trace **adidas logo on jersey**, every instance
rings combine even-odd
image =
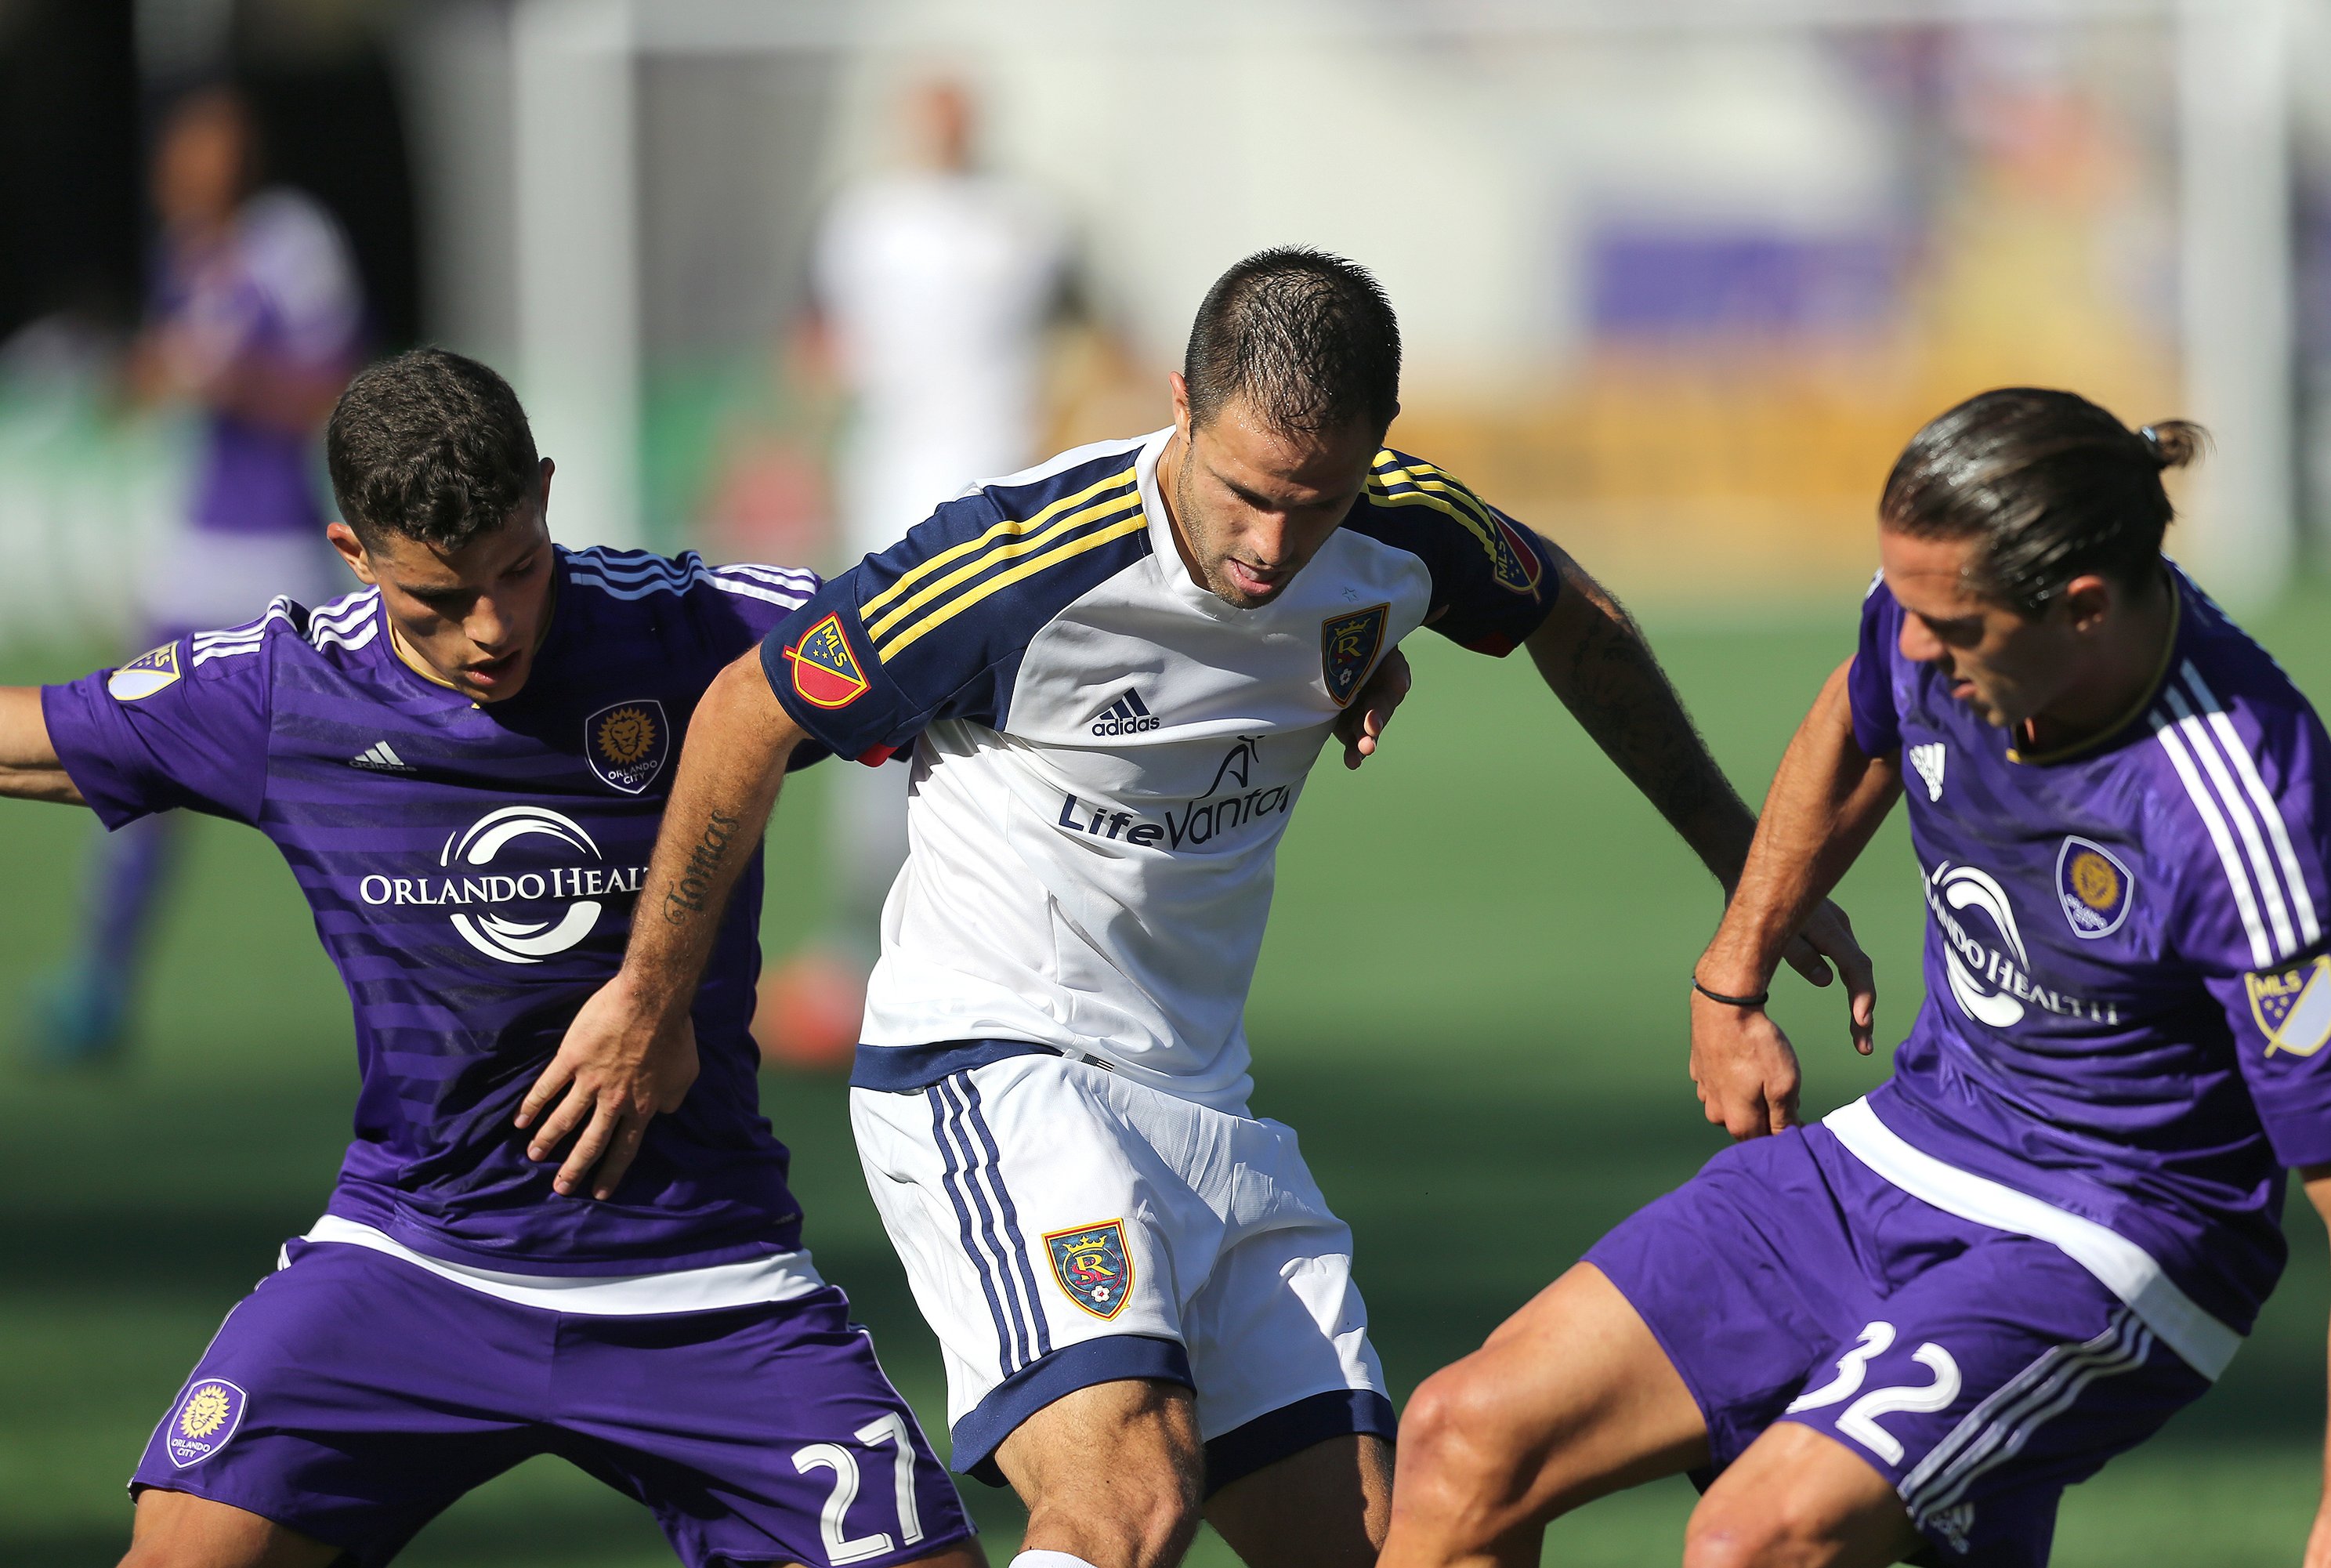
[[[1136,689],[1129,687],[1097,716],[1090,727],[1091,733],[1098,736],[1127,735],[1151,731],[1160,727],[1160,720],[1151,715]]]
[[[418,770],[404,763],[385,740],[376,743],[363,752],[348,759],[348,765],[367,770],[411,774]]]
[[[1908,755],[1915,770],[1925,783],[1931,802],[1938,802],[1942,794],[1946,755],[1944,743],[1936,742],[1908,747]]]

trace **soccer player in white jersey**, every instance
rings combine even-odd
[[[1741,868],[1755,822],[1704,749],[1632,622],[1568,557],[1431,465],[1382,447],[1397,404],[1398,326],[1375,280],[1346,260],[1286,249],[1248,257],[1217,281],[1200,309],[1166,431],[1080,450],[969,492],[815,594],[714,685],[699,710],[658,848],[623,971],[580,1015],[534,1098],[545,1102],[575,1069],[609,1080],[685,1049],[684,1011],[740,845],[757,837],[793,748],[812,742],[864,759],[914,746],[909,859],[890,897],[853,1084],[853,1123],[876,1202],[947,1355],[954,1468],[1013,1485],[1032,1511],[1019,1568],[1155,1568],[1178,1559],[1203,1514],[1250,1563],[1360,1568],[1384,1533],[1394,1417],[1351,1275],[1351,1232],[1327,1208],[1285,1126],[1252,1117],[1242,1012],[1267,916],[1277,842],[1315,756],[1400,640],[1423,625],[1493,655],[1527,644],[1549,685],[1727,886]],[[1834,910],[1819,908],[1806,927],[1861,985],[1867,966]],[[1808,974],[1828,972],[1809,942],[1793,953]]]

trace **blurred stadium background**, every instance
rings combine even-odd
[[[152,237],[141,173],[157,115],[188,83],[233,76],[256,110],[274,179],[308,190],[339,221],[364,280],[373,348],[441,341],[510,372],[559,470],[557,536],[826,565],[841,556],[839,455],[858,416],[818,328],[816,235],[836,196],[909,155],[903,96],[944,77],[973,105],[977,163],[1016,178],[1065,215],[1075,290],[1039,343],[1038,451],[1164,422],[1163,379],[1203,287],[1243,251],[1291,239],[1343,251],[1380,271],[1409,334],[1408,406],[1394,435],[1556,537],[1639,606],[1727,767],[1755,797],[1823,671],[1847,651],[1879,480],[1916,425],[1968,392],[2012,380],[2074,386],[2132,419],[2189,414],[2218,435],[2172,543],[2320,700],[2331,698],[2331,2],[2281,0],[0,0],[0,680],[60,679],[134,651],[133,564],[169,551],[193,439],[185,409],[131,410],[115,391]],[[1528,677],[1432,647],[1387,755],[1356,778],[1323,772],[1287,844],[1278,917],[1251,1011],[1263,1111],[1292,1120],[1359,1241],[1362,1276],[1399,1391],[1464,1349],[1620,1215],[1685,1176],[1714,1147],[1683,1079],[1681,980],[1716,915],[1712,889]],[[354,1088],[345,1005],[285,872],[256,836],[204,822],[170,907],[130,1060],[100,1077],[43,1073],[0,1055],[0,1563],[109,1563],[127,1533],[119,1479],[218,1317],[321,1206]],[[2067,1504],[2059,1563],[2263,1563],[2294,1559],[2317,1496],[2326,1280],[2319,1226],[2298,1215],[2293,1274],[2221,1390]],[[797,1155],[813,1245],[876,1328],[896,1377],[936,1411],[937,1363],[861,1187],[832,1080],[772,1070],[763,1102]],[[546,1461],[466,1501],[406,1554],[415,1564],[642,1564],[668,1560],[643,1514]],[[0,1029],[15,1029],[78,925],[90,828],[62,812],[0,809]],[[1881,1039],[1917,1006],[1918,908],[1899,835],[1880,841],[1846,893],[1882,965]],[[1690,1494],[1679,1483],[1603,1503],[1554,1532],[1550,1562],[1671,1561]],[[829,895],[815,776],[780,816],[765,937],[773,956],[817,932]],[[1883,1071],[1850,1056],[1832,1001],[1789,981],[1782,1001],[1825,1108]],[[1009,1504],[980,1495],[997,1552],[1012,1546]]]

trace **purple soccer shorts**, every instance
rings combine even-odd
[[[1922,1561],[1995,1568],[2038,1568],[2048,1560],[2060,1493],[2148,1437],[2210,1383],[2146,1328],[2117,1297],[2051,1244],[1963,1221],[1891,1186],[1817,1126],[1738,1145],[1716,1155],[1693,1180],[1625,1220],[1586,1254],[1644,1318],[1708,1420],[1712,1466],[1693,1478],[1703,1486],[1776,1421],[1796,1421],[1824,1432],[1883,1474],[1931,1546]]]
[[[343,1549],[359,1565],[383,1564],[456,1497],[529,1457],[553,1452],[648,1506],[689,1568],[782,1561],[822,1568],[872,1568],[919,1559],[974,1534],[949,1479],[835,1288],[778,1303],[699,1312],[625,1316],[566,1314],[508,1302],[361,1246],[292,1241],[287,1263],[233,1308],[150,1441],[130,1486],[178,1490],[244,1509]]]

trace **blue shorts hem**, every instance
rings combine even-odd
[[[1346,1388],[1309,1395],[1258,1417],[1205,1442],[1205,1491],[1208,1497],[1231,1484],[1305,1449],[1340,1436],[1364,1434],[1394,1440],[1398,1423],[1389,1398],[1375,1390]]]
[[[1186,1350],[1179,1342],[1152,1336],[1125,1335],[1089,1339],[1061,1348],[1021,1369],[988,1393],[976,1407],[952,1425],[950,1469],[998,1487],[1007,1483],[993,1461],[994,1451],[1017,1427],[1042,1408],[1082,1388],[1116,1381],[1150,1379],[1195,1387]]]
[[[274,1525],[338,1550],[342,1561],[367,1568],[391,1562],[420,1530],[421,1525],[382,1532],[371,1539],[329,1525],[320,1526],[301,1518],[299,1508],[285,1497],[281,1488],[206,1484],[206,1478],[185,1471],[164,1478],[148,1478],[143,1461],[127,1484],[132,1505],[145,1490],[176,1492],[254,1515]]]
[[[947,1041],[925,1045],[901,1047],[857,1045],[850,1081],[852,1088],[892,1093],[917,1093],[956,1073],[1024,1055],[1061,1056],[1055,1047],[1029,1041],[999,1040]]]

